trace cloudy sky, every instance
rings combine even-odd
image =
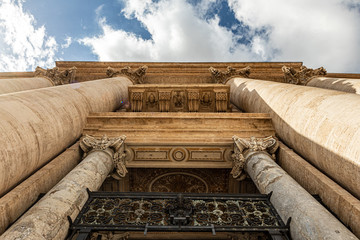
[[[314,68],[323,66],[330,72],[339,72],[360,73],[360,0],[194,0],[61,0],[0,0],[0,71],[33,71],[37,65],[46,68],[54,67],[55,61],[172,61],[188,62],[205,61],[210,62],[219,61],[302,61],[306,66]]]

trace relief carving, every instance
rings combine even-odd
[[[136,192],[182,192],[205,193],[227,193],[229,190],[229,169],[199,169],[191,168],[193,169],[179,168],[131,168],[129,171],[129,191]]]
[[[234,136],[233,135],[234,145],[234,152],[232,155],[233,163],[233,167],[231,173],[233,177],[240,181],[246,179],[246,172],[245,174],[244,169],[246,162],[246,160],[250,157],[252,153],[261,151],[262,152],[267,152],[275,161],[275,152],[280,145],[275,137],[271,136],[264,138],[258,138],[252,137],[248,140]]]
[[[200,95],[199,91],[194,90],[192,91],[188,91],[188,106],[189,112],[198,112],[199,110],[200,99]]]
[[[150,108],[154,108],[158,101],[156,95],[156,93],[154,92],[148,92],[147,95],[147,102],[146,100],[147,105],[151,106],[150,107]]]
[[[126,136],[122,136],[114,138],[109,138],[105,135],[101,138],[96,138],[89,135],[85,135],[80,142],[80,147],[83,151],[84,153],[84,159],[90,152],[95,151],[104,151],[109,148],[113,150],[114,152],[113,156],[112,156],[115,168],[117,173],[120,177],[124,177],[128,171],[127,171],[126,167],[125,158],[126,154],[124,152],[124,142],[126,138]]]
[[[226,91],[222,92],[223,91],[217,91],[215,95],[216,109],[217,112],[226,112],[228,108],[228,93]]]
[[[112,77],[123,75],[127,76],[134,84],[142,84],[144,81],[145,75],[148,68],[146,65],[140,67],[135,70],[132,70],[131,67],[128,66],[123,68],[118,71],[113,68],[109,67],[107,68],[106,75],[111,78]]]
[[[305,66],[301,66],[299,71],[295,70],[294,68],[290,67],[283,66],[282,69],[284,76],[285,82],[288,83],[299,85],[306,85],[311,78],[317,76],[323,76],[327,74],[327,71],[322,67],[315,69],[308,68]]]
[[[159,111],[162,112],[169,112],[170,106],[171,92],[169,91],[159,91]]]
[[[134,112],[141,112],[143,107],[143,92],[133,92],[132,91],[130,100],[131,104],[131,110]]]
[[[174,91],[173,98],[173,103],[175,108],[182,108],[184,107],[185,99],[184,92],[182,91]]]
[[[49,79],[53,84],[55,86],[73,83],[75,81],[76,69],[78,68],[74,67],[70,68],[62,71],[60,71],[58,67],[55,67],[51,69],[44,69],[38,66],[35,70],[35,77],[43,77]]]
[[[234,68],[230,66],[228,66],[226,71],[221,71],[212,67],[209,68],[209,70],[212,76],[213,81],[216,83],[225,84],[230,78],[234,76],[238,76],[248,78],[250,74],[251,70],[250,66],[248,66],[239,70],[237,70]]]
[[[212,103],[211,92],[203,92],[202,94],[201,101],[200,101],[203,106],[209,107],[211,104]]]

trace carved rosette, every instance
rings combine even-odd
[[[233,167],[231,173],[233,177],[240,181],[245,179],[246,177],[244,170],[247,159],[253,154],[257,152],[265,152],[269,154],[275,161],[275,153],[279,145],[278,141],[275,137],[271,136],[264,138],[258,138],[252,137],[248,140],[234,136],[233,135],[234,145],[234,152],[232,155],[233,163]]]
[[[230,66],[228,66],[226,71],[221,71],[212,67],[209,68],[209,70],[212,76],[212,78],[215,83],[226,84],[227,81],[231,79],[230,78],[234,76],[238,76],[242,77],[249,78],[250,73],[251,69],[250,66],[248,66],[239,70],[237,70]]]
[[[126,165],[125,157],[126,155],[124,149],[124,142],[127,136],[122,136],[114,138],[108,138],[105,134],[101,139],[97,138],[87,135],[80,141],[80,147],[84,153],[84,158],[92,151],[106,151],[106,149],[112,149],[114,152],[113,156],[112,156],[115,168],[117,173],[120,177],[124,177],[128,171],[127,172]]]
[[[294,68],[290,67],[282,66],[282,70],[284,74],[284,79],[286,83],[289,83],[299,85],[306,85],[311,79],[312,78],[318,76],[323,76],[327,74],[327,71],[322,67],[315,69],[308,68],[305,66],[301,66],[299,71],[295,70]]]
[[[62,71],[60,71],[58,67],[55,67],[51,69],[44,69],[38,66],[35,70],[35,77],[42,77],[46,78],[52,82],[54,86],[68,84],[72,83],[75,81],[75,77],[77,68],[75,67],[70,68]]]
[[[144,81],[145,75],[148,68],[146,65],[140,67],[135,70],[132,70],[131,67],[128,66],[123,68],[118,71],[113,68],[109,67],[107,68],[106,75],[111,78],[112,77],[123,75],[127,76],[133,83],[134,84],[142,84]]]

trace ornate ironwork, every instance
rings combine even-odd
[[[76,232],[80,232],[85,229],[90,233],[90,231],[144,231],[145,235],[148,230],[159,231],[176,231],[191,232],[212,231],[233,232],[267,232],[271,234],[273,232],[286,234],[289,230],[289,226],[285,225],[270,202],[270,196],[258,194],[245,195],[233,194],[187,194],[165,193],[143,193],[97,192],[90,192],[88,200],[76,219],[71,225],[71,229]]]

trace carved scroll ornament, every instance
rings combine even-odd
[[[248,66],[239,70],[237,70],[233,68],[230,66],[228,66],[226,71],[221,71],[212,67],[209,68],[209,70],[212,76],[214,82],[217,83],[225,84],[231,77],[235,76],[239,76],[243,77],[248,78],[250,74],[251,68]]]
[[[285,82],[298,85],[306,85],[312,77],[319,76],[323,76],[327,74],[327,71],[322,67],[315,69],[308,68],[304,66],[301,66],[299,71],[295,70],[294,68],[290,67],[283,66],[282,69],[284,76]]]
[[[128,66],[123,68],[118,71],[113,68],[109,67],[108,66],[107,71],[106,73],[109,78],[118,76],[123,75],[127,76],[134,84],[142,84],[144,81],[145,75],[148,68],[146,65],[140,67],[135,70],[132,70],[131,67]]]
[[[74,82],[77,68],[75,67],[70,68],[62,71],[60,71],[58,67],[55,67],[51,69],[44,69],[38,66],[35,70],[35,77],[43,77],[49,79],[55,86],[60,85],[69,84]]]
[[[275,153],[279,145],[278,141],[275,137],[271,136],[264,138],[258,138],[252,137],[248,140],[234,136],[233,135],[234,145],[234,152],[232,155],[233,163],[233,167],[231,173],[235,179],[240,180],[244,180],[246,177],[244,170],[247,159],[251,156],[251,153],[258,152],[267,152],[275,160]]]
[[[80,142],[80,147],[84,152],[84,159],[88,154],[89,152],[94,151],[104,151],[108,148],[112,149],[114,151],[114,155],[112,156],[115,168],[117,173],[120,177],[124,177],[128,171],[127,172],[126,166],[124,148],[124,142],[126,138],[126,136],[122,136],[114,138],[108,138],[105,134],[101,139],[86,135],[85,136]]]

